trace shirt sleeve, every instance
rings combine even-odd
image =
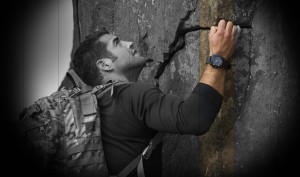
[[[135,117],[146,126],[159,131],[170,133],[188,134],[199,135],[206,133],[209,129],[214,121],[221,107],[223,98],[217,91],[210,86],[203,83],[198,83],[189,97],[185,101],[172,94],[165,93],[153,86],[134,85],[131,89],[130,97],[131,109]]]

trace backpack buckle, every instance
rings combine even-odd
[[[147,160],[151,155],[152,153],[153,148],[152,147],[152,142],[150,142],[150,143],[144,150],[142,154],[142,157]]]
[[[92,90],[91,93],[94,94],[100,91],[104,88],[104,85],[99,85],[95,86]]]
[[[81,93],[81,89],[78,87],[74,87],[74,88],[70,90],[69,98],[70,97],[74,97],[72,96],[79,94],[77,93]]]

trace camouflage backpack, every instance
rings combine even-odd
[[[100,121],[97,102],[97,98],[106,91],[110,89],[113,91],[113,86],[117,82],[112,82],[92,88],[85,84],[76,74],[72,69],[67,73],[73,80],[76,86],[68,90],[63,88],[59,91],[54,93],[49,96],[41,98],[28,108],[25,108],[21,115],[21,119],[24,125],[26,140],[26,147],[27,153],[32,154],[38,163],[42,167],[45,172],[60,176],[108,176],[108,172],[105,161],[101,136]]]
[[[73,80],[75,87],[70,89],[63,88],[59,91],[54,93],[49,96],[41,98],[29,107],[24,109],[20,117],[24,126],[27,154],[34,155],[34,159],[43,171],[52,176],[70,176],[91,177],[95,176],[100,177],[107,177],[109,176],[105,160],[101,136],[101,129],[100,116],[98,109],[97,100],[108,91],[110,91],[110,97],[113,94],[114,86],[127,83],[119,82],[113,82],[111,81],[104,85],[100,85],[93,88],[84,83],[72,69],[66,75]],[[162,141],[163,134],[159,133],[151,140],[149,146],[145,148],[144,152],[135,159],[116,176],[127,176],[133,169],[137,168],[138,176],[144,176],[143,159],[147,159],[151,154],[152,150]]]

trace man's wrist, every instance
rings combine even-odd
[[[204,73],[214,76],[217,76],[226,75],[227,71],[228,70],[224,68],[216,69],[211,65],[209,64],[207,64],[205,68],[205,72]]]
[[[211,56],[207,57],[206,64],[212,65],[211,66],[215,69],[230,69],[231,67],[230,63],[222,56],[217,54],[213,54],[215,55],[209,55]]]
[[[216,69],[211,66],[212,65],[207,65],[199,82],[202,83],[204,83],[211,86],[217,90],[222,96],[224,92],[224,86],[226,74],[227,70],[225,69]]]

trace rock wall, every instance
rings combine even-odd
[[[297,18],[294,4],[287,4],[282,1],[266,1],[258,0],[248,5],[247,11],[238,10],[244,14],[253,14],[252,18],[244,25],[251,25],[251,29],[243,33],[243,38],[250,42],[246,45],[244,40],[237,46],[237,53],[239,64],[237,84],[237,115],[235,123],[235,171],[238,176],[269,176],[273,175],[288,176],[297,171],[299,163],[293,159],[299,159],[299,143],[295,142],[295,138],[299,138],[299,131],[296,127],[299,123],[299,114],[296,107],[299,100],[299,73],[296,68],[300,66],[295,53],[297,45],[291,39],[296,41],[300,38],[294,35],[293,25],[295,28],[293,18]],[[239,9],[246,3],[241,1],[236,4]],[[244,78],[238,78],[238,76],[248,75]]]
[[[295,64],[289,59],[294,56],[291,51],[291,43],[286,42],[289,31],[285,30],[284,25],[286,17],[280,3],[274,1],[260,0],[247,1],[243,0],[95,0],[86,1],[82,0],[73,0],[75,25],[74,36],[74,50],[78,45],[79,41],[83,40],[85,36],[96,30],[104,27],[124,40],[132,41],[139,44],[143,52],[155,60],[155,64],[144,69],[139,79],[142,82],[158,85],[162,90],[177,95],[183,99],[187,97],[197,83],[205,65],[205,60],[209,53],[208,44],[208,38],[209,28],[220,18],[229,19],[242,26],[242,34],[236,48],[232,70],[227,73],[226,92],[222,108],[214,124],[208,133],[202,136],[168,134],[164,139],[163,154],[164,177],[199,176],[259,176],[264,173],[269,174],[278,166],[282,165],[282,160],[286,160],[288,147],[295,147],[290,137],[295,133],[296,114],[294,110],[296,101],[298,94],[297,89],[299,85]],[[66,85],[68,81],[64,81],[61,85]]]

